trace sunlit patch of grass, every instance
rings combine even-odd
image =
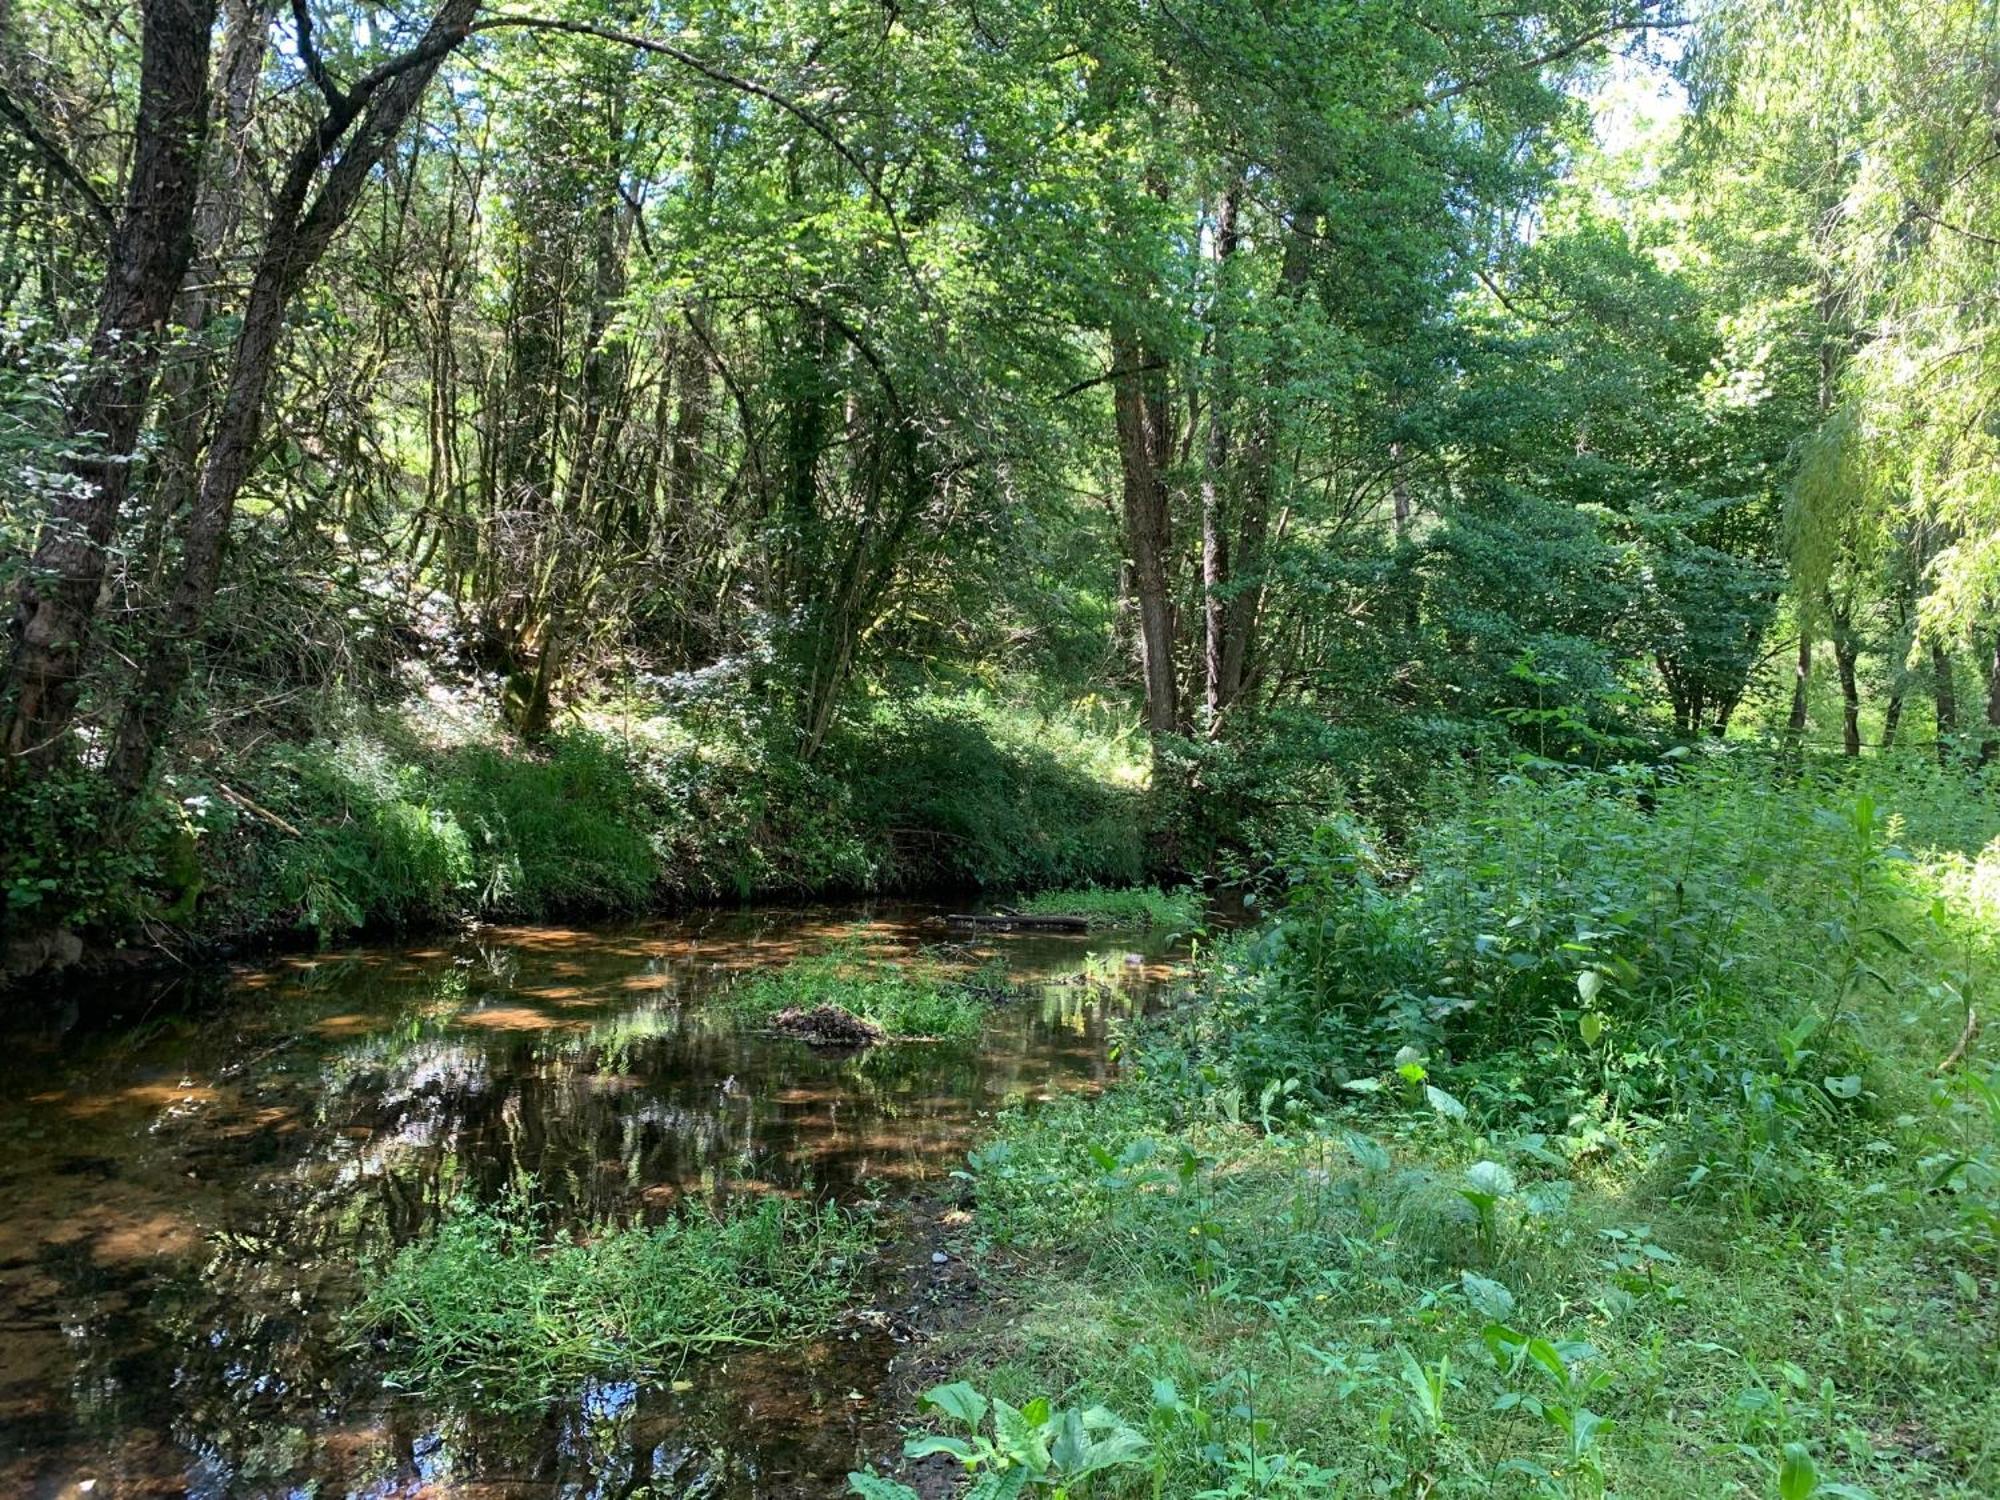
[[[850,1300],[873,1243],[865,1220],[841,1208],[770,1197],[745,1205],[690,1213],[650,1228],[606,1226],[587,1233],[548,1232],[539,1213],[515,1199],[492,1205],[459,1204],[431,1235],[405,1246],[376,1272],[352,1319],[357,1330],[381,1341],[386,1383],[404,1390],[473,1400],[490,1409],[517,1409],[548,1401],[591,1378],[639,1378],[669,1372],[706,1350],[787,1343],[824,1332]]]
[[[1022,909],[1030,913],[1086,916],[1093,928],[1148,930],[1188,930],[1200,924],[1203,906],[1199,894],[1187,886],[1166,892],[1156,887],[1104,888],[1090,887],[1042,891],[1022,902]]]
[[[763,1022],[788,1011],[810,1012],[829,1006],[879,1027],[888,1039],[940,1038],[965,1040],[978,1034],[989,1005],[988,990],[974,986],[930,959],[921,957],[898,961],[879,959],[854,946],[844,946],[827,953],[799,959],[781,969],[756,975],[733,991],[728,1003],[738,1014]]]
[[[1105,1406],[1150,1438],[1143,1464],[1096,1482],[1093,1495],[1487,1493],[1495,1473],[1553,1476],[1522,1495],[1779,1494],[1779,1470],[1809,1461],[1831,1495],[1837,1477],[1878,1496],[1983,1496],[2000,1470],[1992,1357],[1975,1296],[1881,1232],[1880,1201],[1829,1167],[1820,1186],[1837,1211],[1828,1238],[1653,1195],[1642,1162],[1567,1162],[1538,1136],[1492,1137],[1421,1106],[1266,1133],[1219,1113],[1189,1118],[1183,1101],[1146,1083],[1003,1117],[998,1137],[973,1155],[974,1241],[1001,1247],[985,1264],[1007,1316],[972,1325],[946,1354],[958,1377],[1013,1405]],[[1251,1451],[1280,1456],[1298,1488],[1260,1484]],[[1543,1340],[1551,1366],[1503,1357],[1513,1336]],[[1437,1407],[1427,1410],[1410,1371],[1436,1380]],[[1472,1199],[1495,1188],[1487,1214]]]

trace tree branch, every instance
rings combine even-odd
[[[1123,366],[1077,382],[1057,393],[1050,401],[1061,401],[1099,385],[1131,375],[1147,373],[1168,368],[1168,361],[1156,359],[1136,365]]]
[[[1406,120],[1436,105],[1486,87],[1506,76],[1526,72],[1535,72],[1571,57],[1600,42],[1617,35],[1673,28],[1678,22],[1638,20],[1614,22],[1567,40],[1540,54],[1512,61],[1456,83],[1444,86],[1425,94],[1401,111],[1398,118]]]
[[[313,24],[306,0],[291,0],[291,8],[295,23],[296,43],[303,64],[308,75],[332,109],[339,111],[346,105],[346,99],[327,71],[314,41]]]
[[[921,304],[928,308],[929,296],[910,258],[903,227],[878,177],[823,116],[772,87],[731,73],[672,43],[606,26],[557,18],[502,14],[473,23],[468,30],[482,32],[504,29],[533,29],[590,37],[672,59],[712,82],[765,101],[793,117],[819,137],[859,174],[874,202],[888,220],[895,239],[898,255]]]
[[[33,116],[0,85],[0,118],[41,155],[45,162],[81,199],[87,209],[108,235],[115,229],[116,219],[110,206],[56,143],[38,126]]]

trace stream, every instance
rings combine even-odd
[[[823,1193],[896,1207],[942,1185],[996,1108],[1104,1083],[1108,1024],[1143,1007],[1167,971],[1165,945],[1126,935],[979,934],[961,945],[968,962],[1001,955],[1023,996],[993,1010],[977,1047],[907,1044],[836,1054],[735,1026],[707,1003],[737,976],[854,940],[888,956],[951,941],[937,906],[884,904],[709,914],[615,926],[484,928],[455,939],[295,956],[164,987],[114,980],[103,994],[41,1002],[24,995],[0,1042],[0,1494],[10,1496],[841,1496],[848,1468],[896,1449],[902,1415],[886,1397],[898,1338],[895,1278],[883,1273],[877,1310],[800,1349],[706,1356],[669,1383],[593,1383],[541,1413],[501,1418],[387,1391],[342,1317],[355,1292],[354,1267],[428,1230],[459,1196],[532,1195],[559,1225],[656,1219],[728,1193]]]

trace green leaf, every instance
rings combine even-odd
[[[1051,1462],[1066,1477],[1075,1477],[1091,1445],[1079,1412],[1072,1407],[1060,1413],[1054,1425],[1056,1429],[1050,1448]]]
[[[1085,1455],[1083,1464],[1075,1471],[1077,1477],[1102,1470],[1139,1462],[1151,1445],[1146,1437],[1132,1428],[1121,1425],[1115,1431],[1091,1444]]]
[[[1464,1121],[1467,1117],[1467,1110],[1463,1103],[1449,1093],[1433,1085],[1426,1084],[1425,1089],[1425,1096],[1431,1108],[1440,1115],[1458,1121]]]
[[[1468,1169],[1466,1175],[1467,1182],[1479,1193],[1494,1201],[1512,1195],[1517,1189],[1516,1179],[1510,1170],[1502,1164],[1489,1160],[1481,1160]]]
[[[1030,1420],[1025,1413],[996,1397],[991,1401],[996,1445],[1002,1453],[1029,1469],[1037,1479],[1045,1475],[1051,1463],[1050,1455],[1039,1424]]]
[[[920,1403],[920,1407],[935,1409],[976,1430],[985,1417],[988,1408],[986,1400],[969,1384],[962,1381],[936,1386],[926,1393]]]
[[[918,1492],[898,1482],[878,1476],[871,1472],[851,1472],[847,1475],[851,1492],[865,1500],[921,1500]]]
[[[982,1474],[965,1493],[963,1500],[1014,1500],[1023,1493],[1032,1476],[1026,1468],[1017,1466],[1006,1470],[990,1470]]]
[[[1821,1487],[1815,1463],[1807,1449],[1797,1442],[1785,1445],[1778,1483],[1780,1500],[1810,1500]]]
[[[1509,1289],[1501,1282],[1479,1275],[1468,1270],[1461,1273],[1461,1282],[1468,1300],[1474,1308],[1484,1316],[1497,1323],[1513,1313],[1515,1300]]]
[[[1560,1386],[1567,1386],[1569,1381],[1569,1371],[1567,1363],[1558,1349],[1546,1339],[1535,1337],[1528,1340],[1525,1351],[1527,1358],[1543,1368]]]
[[[939,1453],[946,1453],[969,1465],[979,1456],[976,1448],[964,1439],[941,1435],[922,1435],[905,1440],[904,1453],[907,1458],[923,1458]]]
[[[1392,1163],[1389,1152],[1373,1138],[1359,1132],[1349,1131],[1342,1136],[1344,1145],[1357,1164],[1370,1173],[1386,1172]]]

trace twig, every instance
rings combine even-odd
[[[1949,1054],[1937,1065],[1936,1072],[1939,1076],[1947,1074],[1961,1062],[1977,1037],[1980,1027],[1980,1019],[1976,1010],[1968,1009],[1965,1026],[1958,1041]]]
[[[27,109],[0,86],[0,117],[39,153],[55,173],[77,193],[92,216],[107,234],[113,231],[116,222],[111,207],[56,142],[41,129]]]
[[[302,832],[295,826],[222,783],[216,782],[217,788],[224,798],[236,806],[294,837],[303,837]]]

